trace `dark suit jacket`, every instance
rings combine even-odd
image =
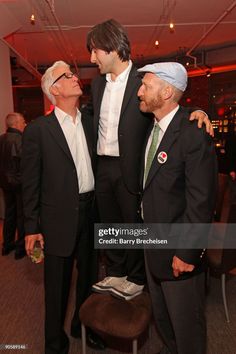
[[[137,72],[136,68],[132,66],[125,91],[121,110],[118,131],[118,136],[120,159],[122,174],[127,188],[130,192],[135,194],[139,192],[141,187],[139,183],[139,173],[141,166],[141,159],[143,146],[149,126],[152,124],[152,116],[143,114],[139,109],[139,101],[137,94],[139,88],[141,84],[141,79]],[[95,151],[97,144],[98,130],[100,115],[100,110],[103,96],[106,84],[106,78],[104,74],[95,78],[92,83],[92,106],[94,118]]]
[[[20,164],[22,148],[22,133],[17,129],[9,127],[5,134],[0,135],[0,186],[5,190],[9,190],[13,191],[14,190],[19,189],[21,183]]]
[[[38,118],[27,126],[24,132],[23,137],[22,168],[24,210],[25,218],[25,234],[31,234],[42,233],[45,241],[45,251],[49,254],[60,256],[68,256],[72,253],[76,240],[78,222],[79,192],[77,175],[75,165],[65,138],[64,134],[54,113],[47,116],[43,116]],[[92,157],[92,125],[90,120],[82,114],[82,122],[90,153]]]
[[[198,129],[196,122],[191,122],[187,119],[189,114],[188,109],[180,107],[167,129],[155,156],[147,179],[143,194],[143,204],[144,222],[151,223],[210,223],[212,219],[215,203],[217,180],[217,166],[215,150],[213,142],[211,138],[205,131],[205,129]],[[175,250],[161,250],[155,249],[146,251],[146,256],[149,267],[158,278],[173,279],[172,269],[171,265],[173,256],[176,255],[184,261],[188,263],[196,265],[196,272],[201,263],[200,261],[201,249],[184,249],[178,248]],[[178,239],[177,244],[192,245],[198,245],[201,237],[207,237],[207,235],[198,232],[194,233],[190,232],[173,235]],[[167,153],[167,158],[166,162],[161,164],[158,160],[158,155],[161,151]]]

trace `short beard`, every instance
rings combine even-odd
[[[159,95],[155,98],[154,98],[147,103],[143,101],[140,102],[140,110],[143,112],[150,112],[150,113],[162,108],[164,104],[164,102],[160,95]],[[142,107],[142,102],[144,107],[143,109]]]

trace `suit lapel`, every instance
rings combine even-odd
[[[46,118],[47,120],[49,130],[53,137],[56,142],[61,148],[68,157],[70,159],[71,159],[73,163],[73,159],[69,148],[65,137],[58,121],[54,113],[54,112],[51,114]]]
[[[177,112],[173,118],[166,131],[164,135],[158,148],[152,163],[147,179],[145,186],[146,189],[148,185],[149,185],[153,178],[158,172],[164,163],[160,163],[158,157],[158,156],[161,152],[165,152],[167,155],[167,160],[168,158],[168,154],[172,146],[176,140],[178,136],[180,131],[181,119],[182,118],[181,111],[181,107]]]
[[[102,100],[106,84],[106,77],[104,74],[102,77],[101,75],[101,80],[99,80],[98,85],[95,86],[95,89],[93,93],[94,101],[94,136],[97,137],[99,120],[100,118],[100,113]]]
[[[120,121],[126,108],[133,93],[133,91],[139,87],[141,83],[140,79],[138,76],[136,68],[133,65],[132,67],[128,78],[126,87],[122,104],[120,115]]]

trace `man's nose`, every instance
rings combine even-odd
[[[96,55],[92,50],[90,58],[91,63],[96,63]]]
[[[76,81],[79,85],[81,89],[83,89],[83,85],[80,78],[78,74],[74,74],[72,79],[74,80],[72,81]]]
[[[74,74],[72,78],[74,79],[72,80],[78,82],[79,80],[78,75],[76,74]]]
[[[137,96],[140,97],[141,95],[142,88],[140,87],[137,93]]]

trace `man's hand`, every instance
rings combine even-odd
[[[27,255],[30,256],[32,254],[36,241],[38,241],[40,242],[40,246],[43,250],[44,246],[44,240],[42,234],[38,233],[40,234],[36,234],[26,235],[25,238],[25,247]]]
[[[202,129],[203,123],[205,124],[207,133],[211,136],[214,137],[214,130],[212,125],[206,113],[200,110],[195,110],[197,111],[192,112],[189,119],[192,121],[194,120],[198,120],[198,127]]]
[[[180,259],[176,256],[175,257],[174,255],[172,264],[173,272],[173,273],[175,277],[180,277],[178,276],[185,272],[192,272],[194,270],[195,266],[191,264],[186,263]]]

